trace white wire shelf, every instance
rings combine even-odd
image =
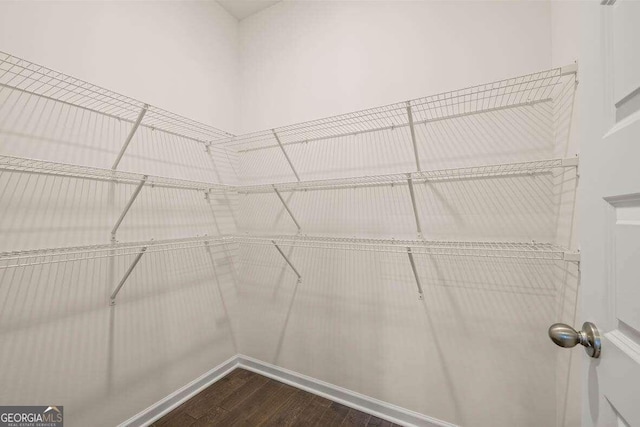
[[[0,253],[0,269],[58,263],[90,260],[111,257],[119,257],[129,255],[137,255],[144,249],[146,253],[180,250],[203,247],[207,245],[213,246],[228,243],[229,239],[222,236],[200,236],[196,237],[142,242],[119,243],[95,245],[41,249]]]
[[[130,255],[138,255],[142,250],[146,253],[171,251],[210,246],[234,244],[265,245],[272,246],[335,250],[398,253],[406,254],[409,249],[412,254],[422,254],[436,256],[463,256],[485,258],[506,258],[579,262],[579,254],[557,245],[549,243],[527,242],[479,242],[378,239],[278,235],[274,236],[206,236],[154,241],[119,243],[95,245],[41,249],[0,253],[0,269],[89,260]]]
[[[334,179],[239,186],[193,181],[99,168],[12,156],[0,155],[0,171],[5,171],[59,176],[119,183],[138,184],[146,177],[145,186],[197,190],[208,192],[237,192],[242,194],[271,193],[275,188],[281,191],[299,191],[348,188],[407,184],[407,179],[411,178],[414,183],[430,181],[439,181],[461,179],[476,179],[500,176],[511,176],[546,173],[558,168],[570,168],[578,166],[578,158],[554,159],[525,162],[500,164],[416,172]]]
[[[235,148],[239,153],[336,138],[418,125],[475,114],[479,114],[549,102],[559,95],[563,85],[575,78],[577,66],[573,64],[566,67],[552,69],[430,96],[373,108],[242,135],[230,137],[224,143],[228,146]]]
[[[486,258],[507,258],[579,262],[579,254],[557,245],[549,243],[528,242],[478,242],[410,240],[380,239],[346,238],[307,236],[291,236],[279,235],[277,236],[236,236],[233,240],[239,244],[262,245],[274,245],[289,247],[355,251],[383,252],[400,253],[406,254],[409,248],[413,254],[422,254],[438,256],[466,256]]]
[[[24,173],[49,175],[83,179],[87,179],[117,183],[137,184],[146,179],[144,185],[155,187],[196,190],[211,192],[221,192],[228,191],[231,187],[226,185],[186,180],[128,172],[116,170],[99,168],[33,159],[12,156],[0,155],[0,171],[6,171]]]
[[[415,183],[430,181],[440,181],[462,179],[477,179],[501,176],[512,176],[547,173],[559,168],[573,168],[578,166],[578,157],[573,158],[541,160],[526,162],[486,165],[438,170],[357,177],[271,184],[242,186],[236,187],[237,192],[245,194],[273,192],[275,187],[278,191],[298,191],[366,187],[396,185],[406,185],[409,178]]]
[[[232,134],[156,107],[149,106],[145,103],[51,69],[0,51],[0,90],[7,89],[18,91],[23,94],[36,96],[132,123],[136,122],[142,110],[147,109],[140,123],[140,126],[161,131],[207,144],[214,142],[228,139]]]

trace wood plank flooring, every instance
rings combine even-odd
[[[247,427],[260,426],[360,426],[397,427],[397,425],[318,396],[243,369],[236,369],[154,423],[152,427],[225,426],[243,426]]]

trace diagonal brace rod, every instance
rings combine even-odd
[[[274,190],[277,195],[284,206],[284,207],[290,216],[297,227],[298,231],[302,230],[300,225],[291,211],[281,194],[275,186],[274,185]]]
[[[298,283],[300,283],[302,278],[301,275],[295,267],[291,262],[287,256],[277,244],[275,240],[272,240],[272,244],[273,243],[275,247],[291,268],[298,278]]]
[[[287,161],[289,164],[293,172],[296,177],[297,181],[300,181],[300,178],[297,172],[282,143],[279,137],[275,131],[276,130],[272,130],[274,136]]]
[[[148,247],[143,247],[134,260],[115,289],[111,295],[110,300],[110,305],[115,305],[115,299],[117,295],[140,260],[146,251]]]
[[[414,190],[413,181],[411,174],[407,174],[407,179],[411,200],[414,215],[418,234],[421,238],[422,235],[421,226],[418,212],[416,203]]]
[[[135,200],[145,184],[148,177],[145,175],[139,183],[128,202],[113,228],[111,232],[111,241],[115,242],[116,238],[116,234],[118,229]]]
[[[408,121],[412,142],[417,171],[421,171],[421,169],[417,145],[415,133],[413,117],[411,107],[410,101],[407,101],[407,109]]]
[[[116,169],[133,137],[149,107],[146,103],[144,105],[132,127],[118,155],[111,169],[115,170]]]
[[[424,299],[423,291],[419,277],[417,271],[412,251],[410,247],[407,247],[407,251],[409,259],[415,279],[419,295],[420,300]]]

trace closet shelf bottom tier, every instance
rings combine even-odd
[[[53,248],[6,252],[0,253],[0,268],[20,267],[64,262],[79,261],[139,254],[142,250],[146,253],[157,252],[163,252],[196,248],[201,248],[207,245],[218,245],[226,243],[225,238],[202,236],[196,237],[138,242],[121,242],[110,244],[104,244]]]
[[[279,235],[277,236],[236,236],[232,239],[239,244],[260,245],[274,245],[301,248],[355,251],[381,252],[394,253],[406,253],[449,256],[461,256],[558,260],[575,262],[579,261],[579,253],[570,251],[562,246],[549,243],[527,242],[493,242],[471,241],[441,241],[388,239],[354,238],[307,236],[291,236]]]
[[[387,239],[347,238],[312,236],[239,236],[227,235],[225,236],[200,236],[188,238],[67,247],[7,252],[0,253],[0,269],[113,257],[136,255],[142,252],[148,253],[190,249],[224,245],[264,245],[314,249],[420,254],[438,256],[466,256],[486,258],[507,258],[579,262],[579,253],[551,243],[525,242],[467,242]]]

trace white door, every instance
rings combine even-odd
[[[579,78],[581,89],[581,179],[580,186],[581,208],[581,318],[596,324],[602,336],[602,352],[599,360],[584,356],[582,426],[640,426],[640,2],[633,0],[604,0],[601,6],[596,2],[581,8],[581,49]]]

